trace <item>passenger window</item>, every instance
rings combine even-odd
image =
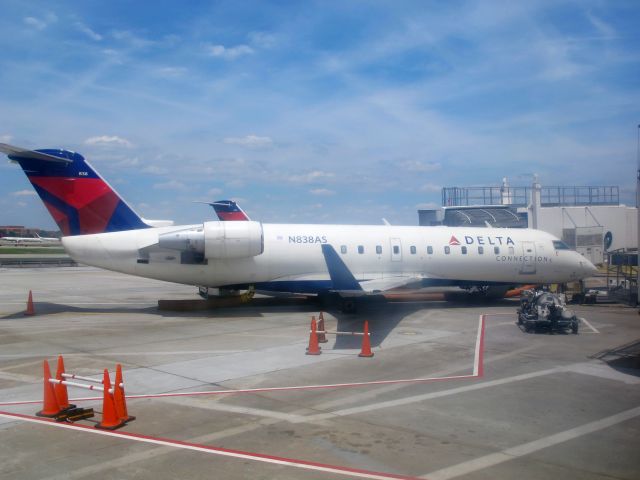
[[[445,246],[444,249],[445,254],[450,254],[450,248],[449,246]]]
[[[478,246],[478,254],[482,255],[484,252],[483,246]]]
[[[347,247],[346,245],[342,245],[340,248],[342,254],[346,254],[347,252]]]
[[[398,254],[400,253],[400,247],[396,245],[394,245],[393,248],[393,253],[397,255]]]
[[[376,253],[378,254],[382,254],[382,246],[378,246],[380,245],[376,246]]]
[[[466,246],[462,246],[461,249],[462,254],[467,254],[467,248]]]
[[[428,246],[427,248],[427,252],[429,255],[433,254],[433,248],[432,246]]]
[[[363,254],[364,252],[364,246],[360,245],[357,248],[359,254]]]
[[[497,246],[494,247],[494,252],[496,255],[500,253],[500,248]]]
[[[410,253],[412,254],[416,254],[417,251],[415,246],[411,246],[410,249]]]

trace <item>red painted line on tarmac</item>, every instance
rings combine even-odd
[[[474,362],[473,373],[468,375],[406,379],[373,381],[332,384],[279,387],[269,387],[249,389],[222,390],[187,392],[162,393],[156,394],[125,395],[125,399],[136,399],[193,396],[220,395],[247,394],[274,392],[296,391],[330,389],[363,387],[367,386],[409,383],[423,383],[480,378],[484,376],[484,356],[485,314],[480,316],[478,334],[474,356]],[[40,404],[41,400],[0,402],[0,406],[11,406],[35,404]],[[102,400],[102,397],[80,397],[68,399],[75,402],[85,401]]]
[[[57,422],[53,420],[14,413],[0,411],[0,416],[61,428],[74,429],[82,432],[132,440],[140,442],[197,451],[212,454],[292,467],[363,478],[383,480],[394,479],[417,480],[415,477],[379,472],[296,459],[223,448],[160,437],[155,437],[131,432],[98,430],[93,427],[83,425]]]

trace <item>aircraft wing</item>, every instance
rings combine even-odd
[[[332,290],[343,297],[352,297],[378,294],[391,289],[408,286],[421,282],[421,278],[410,275],[401,275],[380,279],[358,281],[340,257],[332,245],[328,244],[321,245],[322,251],[333,286]]]

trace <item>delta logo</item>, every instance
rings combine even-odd
[[[505,245],[515,245],[515,243],[510,236],[498,236],[482,235],[474,236],[464,235],[464,243],[467,245],[492,245],[496,246]],[[461,245],[461,242],[457,239],[455,235],[452,235],[449,241],[449,246],[454,246]]]

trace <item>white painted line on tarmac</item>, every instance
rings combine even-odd
[[[477,335],[475,347],[474,362],[473,376],[478,377],[483,377],[483,357],[484,345],[485,319],[485,315],[480,315],[479,318],[478,330]]]
[[[457,394],[498,386],[548,375],[564,371],[562,367],[557,367],[548,369],[486,382],[472,384],[472,385],[407,397],[356,407],[306,417],[306,421],[315,421],[333,418],[337,416],[345,416],[369,412],[385,408],[390,408]]]
[[[388,473],[377,472],[294,459],[228,449],[158,437],[153,437],[135,433],[100,430],[95,428],[76,424],[60,423],[46,419],[0,411],[0,417],[73,430],[80,432],[94,434],[175,448],[234,458],[297,468],[346,476],[377,480],[401,479],[414,480],[414,477],[410,477]]]
[[[594,333],[598,334],[600,333],[598,329],[597,329],[589,322],[584,318],[580,317],[579,316],[579,320],[585,323],[593,332]]]
[[[431,480],[447,480],[459,477],[521,457],[555,445],[569,441],[610,427],[634,418],[640,415],[640,406],[618,414],[577,427],[527,443],[492,454],[429,473],[421,477]]]

